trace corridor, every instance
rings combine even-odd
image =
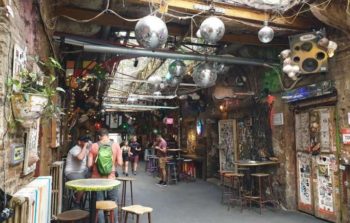
[[[134,183],[134,199],[136,204],[141,204],[146,206],[153,207],[152,218],[152,222],[157,223],[247,223],[292,223],[296,222],[300,223],[325,222],[312,216],[298,212],[292,212],[284,211],[271,208],[267,209],[263,209],[262,215],[259,214],[258,209],[244,209],[242,214],[238,207],[231,208],[228,212],[227,206],[223,206],[220,202],[221,196],[219,187],[213,183],[206,182],[202,180],[198,180],[195,182],[181,182],[176,185],[170,185],[163,187],[156,185],[157,179],[146,174],[141,167]],[[142,216],[141,222],[146,222],[146,216]],[[133,222],[131,219],[127,222]]]

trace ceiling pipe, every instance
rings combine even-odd
[[[120,108],[121,109],[134,109],[132,108],[139,109],[172,109],[177,109],[180,107],[176,106],[163,106],[149,105],[145,105],[127,104],[103,104],[103,106],[107,109],[116,109]]]
[[[131,55],[141,57],[148,57],[168,59],[173,59],[192,60],[197,61],[216,62],[228,64],[236,64],[249,65],[270,67],[272,65],[278,65],[281,63],[277,62],[260,60],[256,59],[244,58],[229,56],[202,55],[188,53],[184,53],[164,51],[154,50],[155,51],[145,49],[141,49],[122,47],[114,47],[91,45],[83,45],[83,49],[87,52],[102,53],[112,53],[124,55]]]

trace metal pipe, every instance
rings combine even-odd
[[[172,52],[166,51],[152,50],[132,48],[122,47],[115,46],[115,47],[104,46],[90,45],[84,45],[83,47],[84,51],[88,52],[103,53],[112,53],[124,55],[130,55],[142,57],[150,57],[168,59],[177,59],[188,60],[203,61],[224,63],[231,64],[253,65],[264,66],[278,65],[278,62],[271,62],[255,59],[245,58],[226,56],[202,55],[187,53]]]
[[[176,106],[173,107],[169,106],[164,106],[148,105],[144,105],[122,104],[105,104],[103,105],[107,108],[114,108],[129,109],[136,108],[155,109],[177,109],[180,107]]]
[[[108,77],[107,78],[107,79],[112,80],[114,80],[118,82],[124,81],[127,82],[146,83],[156,84],[160,84],[162,82],[157,82],[146,80],[135,79],[127,78]],[[198,85],[190,83],[181,83],[178,85],[182,86],[195,87],[199,86]]]

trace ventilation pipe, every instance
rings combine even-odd
[[[90,45],[83,45],[83,49],[87,52],[102,53],[107,53],[125,55],[132,55],[136,57],[149,57],[167,59],[173,59],[190,60],[197,61],[216,62],[228,64],[236,64],[249,65],[270,67],[272,65],[279,65],[279,62],[259,60],[257,59],[243,58],[231,56],[200,55],[198,54],[184,53],[174,52],[154,50],[141,49],[122,47],[115,46],[115,47],[104,46]]]

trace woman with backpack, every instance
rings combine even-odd
[[[128,172],[129,158],[132,154],[131,151],[131,147],[129,145],[127,140],[126,140],[122,142],[120,146],[121,146],[123,162],[122,168],[123,172],[123,175],[128,176]]]

